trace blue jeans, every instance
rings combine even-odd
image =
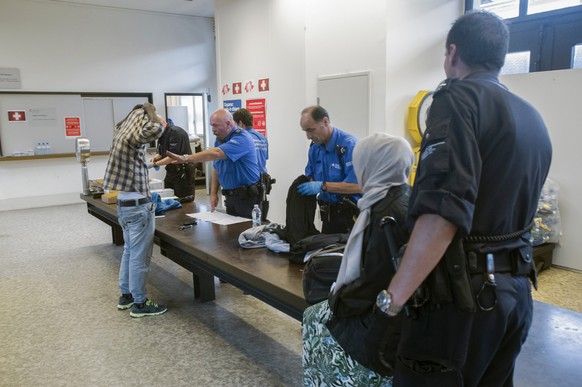
[[[153,240],[155,228],[155,205],[152,203],[145,204],[132,207],[117,207],[118,211],[118,219],[123,232],[124,242],[124,249],[120,267],[119,278],[119,286],[122,294],[132,294],[135,303],[141,303],[145,302],[147,296],[146,285],[147,276],[153,248]]]

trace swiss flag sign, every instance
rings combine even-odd
[[[26,120],[26,112],[24,111],[8,111],[8,121],[11,122],[25,122]]]

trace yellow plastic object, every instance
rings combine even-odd
[[[420,144],[426,125],[425,126],[428,110],[432,101],[433,91],[421,90],[416,95],[410,104],[408,110],[408,119],[407,128],[415,141]]]
[[[417,146],[412,148],[414,155],[415,160],[410,172],[409,179],[409,185],[413,185],[416,176],[416,172],[419,160],[420,146]]]

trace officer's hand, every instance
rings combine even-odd
[[[302,195],[315,195],[323,191],[321,190],[322,182],[320,181],[311,181],[313,182],[308,182],[300,184],[297,188],[297,191]]]
[[[218,195],[213,195],[211,194],[210,196],[211,212],[215,212],[216,208],[218,204]]]
[[[175,153],[168,151],[166,152],[166,156],[171,158],[173,159],[172,164],[182,164],[186,162],[184,156],[175,154]]]

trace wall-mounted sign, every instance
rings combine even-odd
[[[246,81],[244,89],[246,93],[250,93],[254,90],[255,86],[255,85],[252,80]]]
[[[233,113],[237,110],[242,107],[242,101],[239,99],[235,100],[227,100],[223,101],[223,107],[231,113]]]
[[[228,84],[224,84],[226,85],[223,85],[222,90],[221,90],[223,95],[225,95],[229,94],[231,90]]]
[[[26,122],[26,113],[23,109],[18,111],[8,111],[8,121],[11,122]]]
[[[64,117],[65,129],[65,131],[66,137],[77,137],[81,136],[81,134],[80,117]]]
[[[242,92],[242,86],[241,82],[237,82],[239,83],[233,83],[233,94],[241,94]]]
[[[0,89],[21,89],[21,83],[20,70],[17,68],[0,68]]]
[[[259,92],[265,92],[269,91],[269,78],[258,79],[258,84]]]
[[[263,99],[254,99],[246,101],[246,108],[252,113],[253,117],[253,128],[265,136],[266,136],[266,101],[263,97]]]

